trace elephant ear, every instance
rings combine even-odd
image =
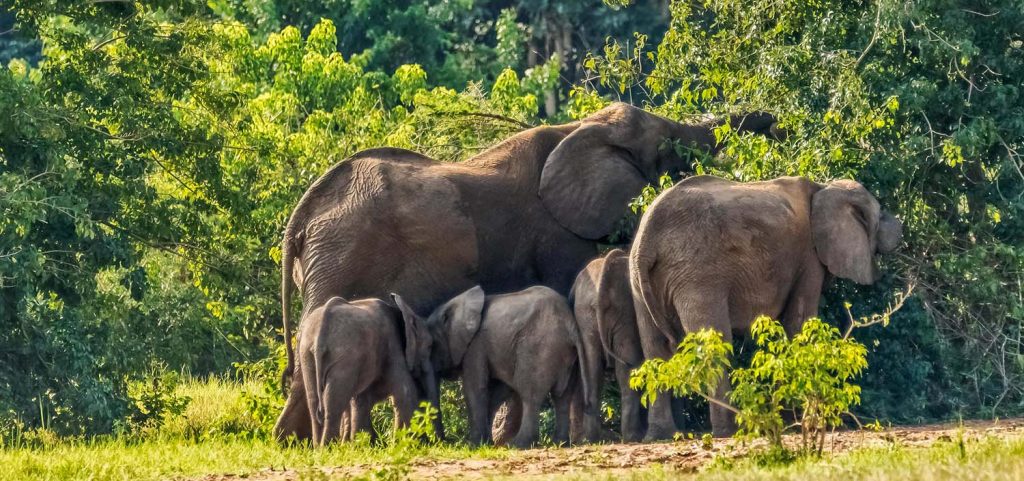
[[[625,147],[613,143],[622,127],[600,123],[585,123],[558,144],[548,157],[542,172],[539,189],[539,194],[546,208],[560,224],[581,237],[588,239],[598,239],[610,233],[617,222],[627,211],[629,201],[649,182],[634,163],[633,153]]]
[[[470,343],[480,328],[485,300],[485,294],[481,286],[475,286],[461,294],[447,303],[442,307],[448,342],[449,355],[454,366],[460,365]]]
[[[417,314],[399,295],[392,293],[391,296],[401,312],[403,320],[405,336],[405,351],[406,365],[410,370],[414,370],[418,365],[429,357],[430,345],[432,341],[429,333],[424,324],[424,319]]]
[[[619,248],[607,253],[598,279],[596,324],[600,340],[605,351],[617,360],[631,366],[638,361],[635,354],[621,348],[639,339],[628,339],[629,333],[637,328],[628,271],[628,254]]]
[[[877,278],[877,270],[874,264],[874,253],[876,249],[876,234],[879,221],[880,211],[878,202],[860,183],[849,180],[839,180],[829,184],[813,195],[811,210],[811,226],[814,246],[819,259],[833,275],[852,280],[861,284],[872,284]]]

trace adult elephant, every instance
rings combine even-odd
[[[576,123],[528,129],[461,163],[441,163],[411,151],[389,148],[365,150],[332,167],[307,190],[289,219],[282,241],[282,304],[289,373],[294,371],[289,310],[293,289],[300,286],[305,310],[316,308],[335,295],[351,299],[374,297],[388,299],[388,293],[398,292],[417,312],[430,312],[441,303],[472,286],[481,285],[486,292],[508,292],[540,283],[566,295],[577,273],[596,253],[596,241],[608,235],[626,211],[629,199],[664,172],[687,170],[691,167],[670,148],[662,148],[666,139],[677,139],[696,148],[715,153],[714,121],[687,126],[618,102]],[[275,430],[279,437],[293,434],[305,439],[302,427],[309,423],[300,383],[292,376],[291,393]],[[735,129],[771,133],[775,122],[769,114],[752,114],[729,119]]]
[[[753,320],[760,314],[780,318],[788,335],[798,332],[805,320],[817,315],[820,296],[828,274],[870,285],[879,277],[874,254],[892,252],[901,242],[902,224],[880,208],[879,203],[860,183],[844,179],[822,185],[799,177],[786,177],[764,182],[740,183],[709,176],[690,177],[662,193],[652,204],[641,221],[630,255],[630,274],[644,354],[648,358],[669,358],[685,333],[709,327],[721,332],[725,341],[748,332]],[[649,410],[647,438],[671,437],[674,427],[667,396],[659,397]],[[714,435],[729,435],[736,429],[730,412],[714,404],[710,410]],[[721,382],[715,397],[723,400],[729,389],[728,382]]]

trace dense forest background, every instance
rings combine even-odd
[[[140,413],[138,383],[152,383],[164,373],[276,376],[280,358],[279,237],[291,209],[308,185],[329,166],[364,148],[388,145],[415,149],[444,161],[458,161],[527,126],[578,119],[618,99],[679,120],[759,109],[778,114],[789,134],[784,143],[718,131],[727,149],[717,158],[694,157],[694,170],[746,181],[786,175],[859,179],[905,222],[907,243],[897,257],[886,259],[884,281],[867,288],[840,281],[830,287],[822,317],[842,323],[848,301],[856,317],[881,311],[910,285],[913,293],[889,323],[855,333],[870,349],[861,415],[902,422],[957,416],[1006,416],[1024,409],[1024,293],[1024,175],[1020,149],[1024,146],[1024,12],[1016,1],[674,1],[274,0],[144,1],[0,0],[0,349],[0,427],[43,426],[65,434],[108,432]],[[629,241],[627,228],[615,240]]]

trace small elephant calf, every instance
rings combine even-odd
[[[470,418],[470,443],[486,443],[491,441],[491,397],[505,389],[510,390],[522,403],[523,413],[518,432],[511,443],[518,447],[529,447],[538,440],[540,411],[549,394],[553,395],[556,412],[555,442],[567,441],[569,432],[569,407],[573,393],[570,385],[581,365],[578,361],[584,349],[576,323],[566,299],[551,288],[537,286],[507,294],[486,296],[482,288],[476,285],[436,309],[426,321],[434,346],[432,362],[442,372],[458,370],[461,366],[463,387]],[[398,296],[394,299],[407,319],[418,319],[418,315]],[[589,394],[588,376],[583,376],[583,390]]]
[[[393,397],[396,415],[395,425],[400,427],[408,424],[423,394],[432,399],[437,399],[432,390],[437,386],[433,380],[434,370],[428,365],[431,340],[424,329],[417,327],[418,319],[404,319],[395,308],[378,299],[366,299],[349,302],[340,297],[333,297],[324,305],[311,311],[304,317],[299,334],[297,351],[304,389],[312,422],[313,444],[325,445],[342,435],[343,417],[349,414],[352,430],[369,428],[368,409],[356,408],[352,399],[377,400]]]
[[[592,261],[578,274],[570,294],[570,299],[587,354],[582,360],[589,368],[583,371],[590,374],[591,398],[584,403],[583,393],[577,393],[572,402],[573,442],[584,439],[598,441],[602,421],[595,411],[584,415],[583,404],[598,406],[605,368],[613,367],[620,394],[622,441],[635,442],[642,440],[644,430],[639,393],[629,388],[629,373],[644,361],[636,319],[628,269],[628,253],[620,249],[615,249]]]

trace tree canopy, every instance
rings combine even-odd
[[[279,233],[304,189],[329,166],[364,148],[388,145],[413,149],[446,161],[459,161],[528,125],[579,118],[618,98],[681,121],[706,113],[775,112],[789,135],[784,143],[718,130],[725,152],[715,159],[694,155],[694,170],[741,180],[800,174],[819,180],[856,177],[905,222],[906,245],[879,285],[867,288],[839,282],[829,290],[822,318],[841,319],[848,300],[859,315],[883,310],[895,291],[913,283],[915,291],[889,327],[873,327],[858,336],[870,346],[862,410],[869,415],[901,420],[1008,412],[1024,403],[1021,281],[1024,270],[1024,166],[1019,152],[1024,141],[1024,13],[1014,1],[815,1],[621,2],[326,1],[256,0],[95,2],[15,0],[2,5],[0,44],[0,208],[0,418],[73,432],[108,432],[130,409],[126,385],[156,365],[201,374],[230,372],[234,362],[254,362],[270,356],[277,345]]]

